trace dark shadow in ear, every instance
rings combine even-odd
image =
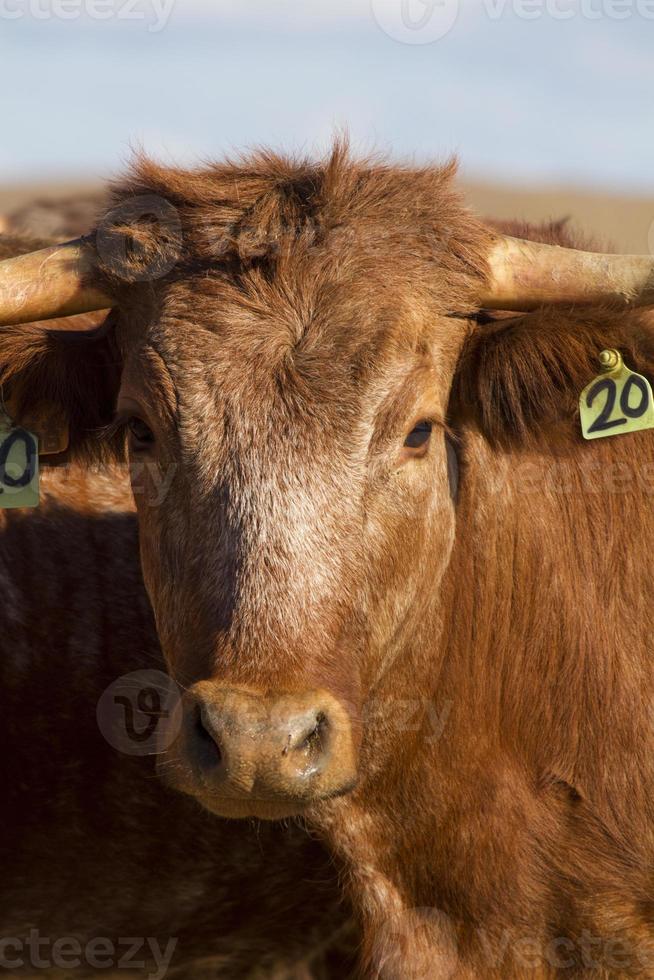
[[[111,312],[99,323],[96,315],[7,327],[0,330],[0,383],[5,404],[15,423],[24,424],[35,418],[42,420],[44,425],[68,427],[68,450],[55,456],[43,456],[41,462],[55,464],[74,461],[106,462],[124,459],[124,437],[106,428],[112,421],[121,378],[122,358],[115,337],[115,313]]]

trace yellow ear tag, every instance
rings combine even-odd
[[[7,509],[39,506],[39,480],[38,439],[33,433],[19,426],[15,426],[6,414],[0,412],[0,508]]]
[[[646,378],[630,370],[625,366],[621,355],[617,350],[609,349],[601,352],[599,359],[602,373],[584,388],[580,396],[580,418],[583,437],[588,440],[637,431],[654,427],[654,400],[651,387]]]

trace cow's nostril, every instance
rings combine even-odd
[[[284,754],[291,750],[313,757],[320,755],[325,751],[329,725],[328,718],[323,712],[319,712],[309,725],[293,737],[293,732],[289,736],[289,741]]]
[[[194,727],[195,734],[202,758],[202,762],[206,765],[216,765],[221,761],[222,755],[217,739],[211,732],[203,715],[202,710],[199,710],[196,717]]]

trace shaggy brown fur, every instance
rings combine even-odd
[[[492,233],[465,211],[451,188],[451,168],[415,170],[350,160],[340,145],[324,165],[265,156],[187,174],[143,162],[116,195],[102,234],[105,275],[120,301],[85,377],[79,347],[58,336],[49,395],[82,418],[84,407],[102,425],[97,396],[105,356],[120,351],[119,418],[137,413],[155,433],[154,448],[129,452],[150,464],[134,478],[144,575],[168,668],[184,684],[244,685],[266,691],[327,689],[346,707],[359,742],[359,785],[340,799],[318,800],[300,814],[345,867],[344,881],[364,931],[363,972],[389,980],[425,977],[479,978],[654,976],[654,769],[650,638],[654,605],[647,556],[653,530],[651,432],[583,443],[576,415],[578,393],[596,372],[596,355],[607,345],[622,349],[629,365],[650,375],[654,367],[648,315],[611,309],[550,309],[481,326],[473,306]],[[51,340],[32,340],[32,358],[22,355],[30,327],[0,335],[4,377],[30,408],[32,363],[47,363]],[[169,754],[173,783],[219,814],[225,803],[198,779],[179,745]],[[404,438],[422,418],[434,424],[429,449],[421,459],[403,451]],[[97,443],[77,425],[72,451],[82,460]],[[148,196],[165,200],[139,216],[129,202]],[[168,495],[156,505],[154,483],[172,472]],[[87,386],[76,392],[65,386],[68,369]]]

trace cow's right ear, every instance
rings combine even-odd
[[[103,461],[122,459],[124,455],[124,438],[111,429],[122,369],[122,359],[115,337],[115,313],[83,315],[64,319],[0,328],[0,392],[6,411],[15,423],[34,431],[39,437],[42,463],[58,463],[76,460]]]

